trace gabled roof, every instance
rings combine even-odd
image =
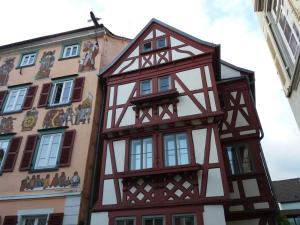
[[[275,193],[276,196],[279,203],[283,203],[300,201],[300,178],[294,178],[296,179],[291,179],[275,181],[272,182]]]
[[[104,74],[107,70],[111,68],[114,64],[118,62],[121,57],[135,44],[137,40],[151,25],[155,23],[183,36],[184,36],[200,44],[208,46],[214,48],[221,46],[205,41],[204,41],[186,33],[163,22],[154,18],[152,18],[148,23],[136,36],[118,56],[108,65],[107,66],[100,69],[99,74],[100,75]]]

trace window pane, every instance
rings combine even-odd
[[[144,161],[143,164],[143,168],[152,168],[152,138],[148,138],[143,140],[143,157]]]
[[[164,48],[166,45],[166,39],[165,38],[161,38],[157,40],[157,48]]]
[[[43,218],[39,218],[38,223],[37,225],[46,225],[47,220],[44,216]]]
[[[174,135],[168,135],[164,137],[164,142],[165,154],[165,158],[166,164],[167,166],[171,166],[176,165],[176,161],[175,146],[175,139]]]
[[[34,63],[35,58],[35,54],[31,54],[33,55],[30,55],[30,59],[28,64],[30,65]]]
[[[62,98],[61,103],[68,103],[70,98],[71,89],[72,85],[72,81],[67,81],[63,83],[65,84],[64,85]]]
[[[163,225],[163,218],[155,218],[154,225]]]
[[[25,225],[34,225],[35,219],[33,218],[27,218],[25,221]]]
[[[72,52],[72,56],[76,56],[77,54],[78,46],[73,46]]]
[[[294,219],[295,218],[288,218],[288,220],[290,224],[291,225],[297,225]]]
[[[148,42],[143,45],[144,47],[144,52],[146,52],[152,50],[152,46],[151,42]]]
[[[297,51],[298,47],[298,44],[294,35],[295,34],[292,34],[291,39],[289,43],[289,44],[294,56],[296,56]]]
[[[117,222],[116,220],[116,225],[125,225],[125,221],[118,220]]]
[[[241,165],[240,165],[243,173],[252,172],[251,162],[250,161],[248,148],[245,146],[240,146],[239,149],[240,159]]]
[[[24,99],[26,93],[26,89],[21,89],[23,90],[19,90],[19,91],[16,102],[14,109],[15,110],[20,110],[22,107]]]
[[[234,159],[234,153],[232,147],[227,147],[226,149],[227,153],[230,166],[231,172],[231,174],[236,174],[235,167],[236,169],[235,163],[236,163]]]
[[[284,33],[287,41],[288,43],[291,37],[291,29],[288,23],[287,22],[285,28]]]
[[[185,225],[194,225],[194,216],[186,216],[185,219]]]
[[[143,95],[150,94],[151,92],[151,81],[149,80],[145,80],[147,81],[142,81],[141,84],[141,95]]]
[[[132,141],[131,154],[131,163],[130,168],[133,170],[141,169],[141,155],[142,151],[141,140],[134,140]]]
[[[60,101],[62,93],[63,87],[63,83],[57,83],[55,86],[54,92],[53,103],[53,104],[57,104],[61,102]]]
[[[148,218],[144,220],[144,225],[155,225],[153,223],[153,219],[149,218]]]
[[[134,221],[135,220],[131,219],[126,221],[126,225],[134,225]]]
[[[187,142],[187,138],[186,134],[178,134],[176,135],[177,141],[177,147],[178,161],[178,165],[184,165],[189,163],[188,147]]]
[[[159,78],[159,90],[162,91],[166,91],[170,89],[170,78],[169,76],[166,76]]]

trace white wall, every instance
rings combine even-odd
[[[91,218],[91,223],[89,224],[94,225],[107,225],[109,224],[109,220],[108,213],[106,212],[101,212],[99,213],[92,213]]]
[[[226,225],[225,219],[224,210],[222,205],[205,205],[203,215],[204,225]]]

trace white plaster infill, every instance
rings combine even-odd
[[[0,201],[14,200],[27,199],[31,199],[48,198],[57,197],[74,196],[80,196],[81,194],[81,192],[65,191],[63,192],[50,192],[46,193],[26,194],[8,195],[0,195]]]

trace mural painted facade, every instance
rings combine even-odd
[[[6,133],[14,132],[13,131],[14,125],[14,121],[17,119],[11,116],[6,116],[8,117],[0,117],[0,132],[1,134]]]
[[[87,71],[96,70],[95,65],[95,59],[98,54],[99,50],[99,43],[98,42],[88,41],[83,44],[83,49],[84,55],[82,59],[80,59],[79,63],[79,67],[78,71],[81,72]]]
[[[0,67],[0,86],[2,86],[6,85],[9,77],[9,73],[11,72],[14,67],[14,65],[15,57],[12,57],[4,59],[4,61]]]
[[[22,131],[30,131],[35,127],[38,117],[38,111],[34,108],[26,112],[25,118],[24,119],[22,123]]]
[[[55,61],[55,50],[51,51],[46,51],[44,52],[42,57],[40,61],[40,67],[38,72],[35,78],[37,79],[48,78],[50,74],[51,67],[52,67]]]

